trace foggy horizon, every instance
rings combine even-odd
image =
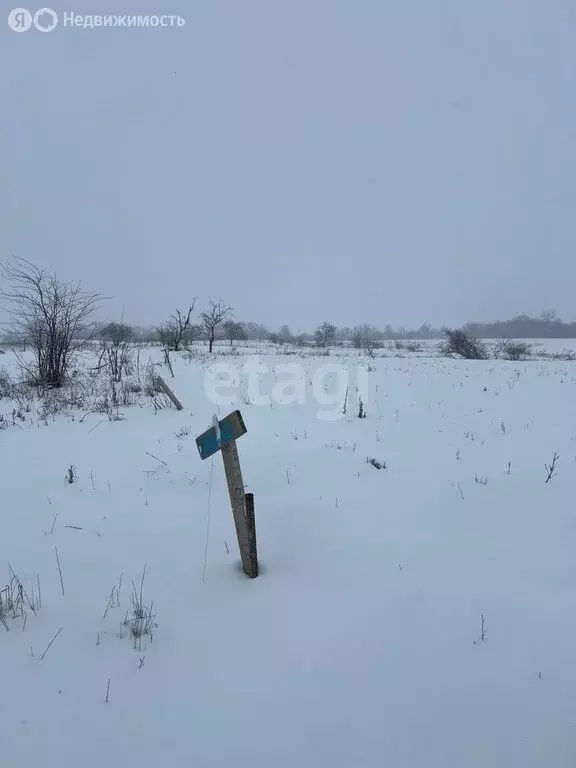
[[[516,0],[465,8],[454,0],[428,5],[412,3],[386,5],[370,0],[359,6],[334,0],[271,5],[261,0],[191,4],[176,0],[165,7],[143,0],[122,5],[106,0],[98,4],[97,13],[174,13],[187,20],[179,29],[69,29],[59,25],[53,32],[14,34],[3,21],[0,58],[11,74],[0,85],[4,110],[2,128],[1,260],[16,255],[110,297],[103,318],[154,326],[198,295],[200,310],[211,296],[232,305],[236,319],[311,331],[324,319],[343,327],[365,323],[412,328],[511,318],[522,312],[536,317],[552,306],[565,321],[576,319],[572,296],[576,275],[574,78],[576,10],[559,0],[546,5]],[[75,3],[74,13],[94,13],[85,1]],[[69,7],[53,5],[60,18]]]

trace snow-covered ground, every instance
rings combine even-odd
[[[486,768],[575,766],[576,632],[576,362],[471,362],[412,356],[371,360],[350,354],[318,356],[310,352],[245,357],[249,346],[233,355],[173,355],[174,379],[162,371],[185,408],[120,407],[121,421],[71,408],[51,418],[39,417],[37,406],[12,417],[16,404],[0,399],[7,424],[0,432],[0,585],[8,584],[13,569],[23,586],[26,619],[7,617],[8,633],[0,623],[0,762],[8,768],[133,766],[289,768]],[[249,432],[237,442],[246,484],[255,497],[261,576],[252,581],[242,575],[221,458],[200,460],[193,438],[210,426],[214,412],[221,416],[239,407]],[[152,636],[130,637],[133,590],[152,613]],[[570,339],[546,345],[556,351],[575,346]],[[551,482],[544,468],[559,456]],[[367,417],[358,419],[359,396]],[[8,353],[0,365],[14,366]]]

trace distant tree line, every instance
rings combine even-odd
[[[471,322],[465,325],[464,329],[470,334],[479,338],[531,338],[535,339],[558,338],[576,338],[576,322],[563,322],[556,314],[555,310],[549,310],[542,313],[537,319],[524,314],[518,315],[509,320],[490,323]]]
[[[377,347],[380,342],[399,340],[439,340],[444,338],[444,329],[425,324],[416,329],[396,328],[389,324],[381,328],[367,323],[353,327],[338,327],[326,321],[320,324],[314,332],[293,333],[288,325],[282,325],[276,332],[257,322],[237,322],[229,318],[230,309],[218,302],[200,315],[200,322],[193,324],[191,316],[196,302],[194,298],[185,310],[176,310],[167,321],[158,326],[130,325],[132,341],[142,343],[161,343],[176,351],[198,341],[212,342],[226,340],[232,344],[236,341],[270,341],[274,343],[322,347],[345,343],[360,348],[371,346]],[[531,317],[525,314],[518,315],[508,320],[489,322],[469,322],[462,327],[471,336],[488,339],[523,339],[576,338],[576,322],[565,322],[558,318],[555,312],[550,310],[542,313],[539,317]],[[78,335],[101,340],[106,336],[107,324],[96,324],[95,330],[87,332],[78,328]],[[7,327],[0,339],[6,345],[20,342],[18,333]],[[223,310],[224,317],[218,317]],[[211,328],[214,319],[217,323]]]
[[[445,328],[435,328],[428,324],[423,324],[418,329],[395,328],[389,324],[381,328],[366,323],[352,328],[348,327],[338,328],[331,323],[325,321],[319,325],[315,332],[293,336],[288,326],[283,325],[277,333],[269,333],[260,325],[260,338],[268,338],[274,342],[285,343],[315,344],[322,347],[340,343],[349,343],[358,348],[377,347],[380,342],[399,340],[439,340],[445,338]],[[525,339],[576,338],[576,322],[564,322],[559,318],[554,310],[546,310],[538,317],[531,317],[525,314],[518,315],[508,320],[483,323],[479,322],[471,322],[464,325],[463,330],[470,336],[487,339]]]
[[[40,268],[23,259],[15,258],[12,262],[0,264],[0,303],[8,313],[10,324],[0,339],[3,344],[23,345],[32,350],[32,358],[18,358],[28,381],[37,385],[62,386],[66,379],[73,354],[88,340],[100,341],[99,368],[106,367],[116,383],[131,367],[134,344],[153,342],[162,344],[166,352],[184,350],[197,340],[204,341],[212,353],[215,341],[226,340],[232,346],[239,341],[270,341],[280,344],[315,346],[326,351],[333,345],[348,344],[370,355],[386,340],[409,340],[444,339],[445,353],[483,360],[488,355],[481,339],[499,339],[499,354],[508,359],[524,359],[529,348],[520,342],[506,344],[506,340],[561,338],[576,338],[576,322],[564,323],[553,310],[543,311],[538,319],[521,314],[509,320],[490,323],[470,322],[460,330],[436,329],[425,323],[416,330],[396,329],[387,324],[383,329],[367,324],[341,328],[325,320],[312,333],[293,333],[287,324],[274,333],[259,323],[234,321],[231,307],[221,300],[210,299],[203,311],[195,316],[196,298],[192,298],[185,308],[176,310],[157,327],[138,327],[122,321],[104,324],[95,321],[103,299],[99,294],[85,291],[79,282],[63,282],[54,272]]]

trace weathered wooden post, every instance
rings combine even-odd
[[[196,442],[202,461],[220,450],[222,456],[240,552],[243,570],[251,578],[258,577],[258,567],[253,495],[244,493],[244,486],[236,442],[247,431],[240,413],[237,409],[219,422],[215,416],[215,425],[199,436]]]
[[[250,571],[249,575],[254,578],[258,576],[257,540],[256,539],[255,513],[254,506],[254,495],[250,493],[245,494],[246,517],[248,544],[248,551],[250,559]]]
[[[165,382],[161,376],[156,375],[156,381],[159,388],[171,401],[178,410],[182,410],[183,406]]]

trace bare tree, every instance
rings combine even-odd
[[[2,265],[0,272],[8,284],[8,290],[0,292],[0,296],[6,303],[14,332],[33,348],[34,360],[29,364],[20,363],[34,383],[60,387],[64,383],[72,355],[94,334],[93,316],[101,300],[100,294],[85,292],[79,282],[64,282],[58,279],[55,273],[39,268],[26,260],[17,257],[13,262]]]
[[[99,365],[100,367],[104,359],[109,372],[114,382],[121,382],[123,373],[127,373],[131,366],[132,356],[132,351],[130,344],[133,338],[133,330],[130,326],[123,323],[110,323],[101,330],[102,346],[100,357]]]
[[[336,326],[331,323],[325,321],[315,330],[315,339],[317,346],[325,348],[329,347],[334,342],[336,335]]]
[[[216,301],[210,299],[207,310],[201,313],[202,326],[209,342],[209,352],[213,351],[213,345],[218,329],[229,316],[233,308],[224,304],[222,300]]]
[[[238,340],[246,340],[247,336],[245,331],[241,323],[236,322],[232,320],[228,320],[223,323],[223,329],[226,337],[230,342],[231,346],[233,346],[233,342]]]
[[[196,302],[196,296],[192,301],[187,311],[181,312],[178,308],[167,322],[163,323],[158,330],[158,334],[161,342],[167,349],[174,351],[179,351],[182,346],[187,346],[193,339],[193,334],[194,326],[192,325],[191,318]]]
[[[277,335],[277,338],[280,344],[289,343],[293,340],[292,333],[288,325],[284,324],[280,328]]]

